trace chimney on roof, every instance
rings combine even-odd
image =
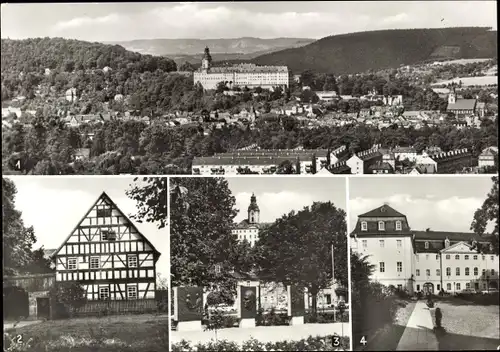
[[[426,228],[426,231],[427,233],[430,232],[430,228]]]

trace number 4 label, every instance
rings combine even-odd
[[[366,346],[367,342],[366,337],[363,335],[360,341],[360,345],[361,344],[364,346]]]

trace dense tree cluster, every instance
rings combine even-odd
[[[262,65],[287,65],[295,72],[302,72],[306,70],[314,70],[320,72],[335,72],[339,74],[353,74],[365,71],[399,67],[401,65],[409,65],[430,60],[435,61],[441,59],[481,58],[497,57],[497,32],[485,27],[458,27],[452,28],[418,29],[403,29],[372,31],[329,36],[302,47],[279,51],[263,55],[251,60],[254,63]]]
[[[4,172],[20,171],[31,174],[117,174],[121,173],[134,174],[189,173],[193,157],[198,156],[208,156],[241,148],[254,144],[263,149],[287,149],[302,146],[306,149],[331,148],[346,145],[351,152],[369,149],[373,144],[380,144],[384,147],[413,146],[420,152],[430,146],[437,146],[446,151],[467,147],[477,155],[485,148],[497,144],[498,133],[495,123],[485,119],[480,129],[466,129],[458,130],[450,125],[435,127],[426,126],[421,129],[387,128],[382,130],[364,125],[335,127],[321,127],[314,129],[302,128],[301,123],[295,119],[288,117],[281,119],[268,117],[258,121],[256,129],[234,126],[224,126],[220,129],[213,129],[207,126],[193,126],[169,127],[160,122],[147,125],[141,122],[129,121],[108,121],[97,128],[92,141],[86,136],[89,126],[75,128],[63,126],[54,119],[49,124],[39,122],[28,128],[18,125],[11,129],[3,132],[2,146],[3,166]],[[73,160],[76,148],[90,147],[90,160]],[[211,129],[207,135],[202,131],[207,128]]]
[[[23,223],[21,211],[17,210],[15,206],[15,198],[17,193],[17,189],[13,181],[7,178],[2,178],[2,208],[3,214],[2,221],[3,233],[3,274],[7,276],[29,273],[40,273],[51,272],[49,261],[44,258],[44,249],[33,250],[33,246],[36,242],[36,238],[34,230],[32,226],[28,227]]]

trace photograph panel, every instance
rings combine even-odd
[[[499,305],[498,178],[485,176],[436,177],[415,177],[353,178],[349,180],[349,226],[351,258],[351,300],[354,350],[494,350],[500,345]]]
[[[346,212],[346,178],[293,178],[281,179],[270,177],[229,178],[215,177],[199,177],[193,178],[171,177],[170,182],[170,242],[173,330],[171,334],[172,350],[186,350],[196,345],[216,344],[214,348],[245,351],[262,350],[349,350],[350,344],[347,237]]]
[[[114,351],[169,350],[168,282],[169,252],[166,223],[167,215],[167,178],[106,177],[14,177],[2,178],[3,208],[3,254],[4,344],[13,351],[52,351],[85,350]]]
[[[2,164],[3,174],[67,175],[102,175],[107,174],[156,175],[192,174],[197,175],[298,174],[417,174],[494,173],[498,166],[498,135],[497,10],[495,1],[405,1],[373,3],[349,1],[316,2],[312,8],[302,1],[271,2],[231,2],[47,4],[3,4],[1,25]]]

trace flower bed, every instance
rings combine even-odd
[[[184,340],[171,346],[171,352],[179,352],[184,351],[188,352],[195,351],[199,352],[210,351],[326,351],[349,350],[349,337],[338,337],[335,340],[333,335],[325,337],[311,337],[297,341],[284,341],[272,343],[264,343],[255,339],[251,339],[241,344],[225,340],[219,341],[212,341],[208,343],[192,345],[188,342]],[[334,343],[339,345],[333,346]]]

